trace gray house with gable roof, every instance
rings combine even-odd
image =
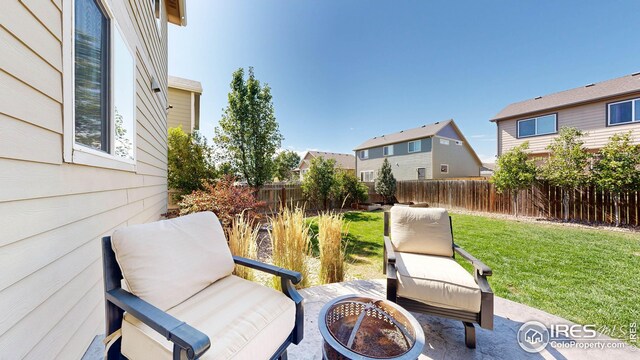
[[[479,177],[482,163],[453,120],[438,122],[394,133],[371,138],[355,148],[356,156],[356,174],[361,181],[368,182],[374,181],[385,158],[391,163],[394,176],[398,181],[411,180],[437,179],[471,177]]]

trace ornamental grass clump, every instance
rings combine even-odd
[[[236,216],[233,220],[228,230],[227,229],[230,250],[233,255],[253,259],[257,259],[257,249],[258,227],[253,226],[253,223],[248,220],[241,214]],[[244,266],[236,266],[234,272],[235,275],[248,280],[254,280],[254,274],[252,269]]]
[[[342,242],[343,236],[348,232],[344,228],[344,220],[342,214],[325,213],[318,216],[318,237],[320,257],[320,270],[319,277],[321,283],[325,284],[344,281],[345,254],[346,245],[343,246]]]
[[[288,208],[284,208],[271,218],[271,226],[270,235],[272,246],[272,262],[276,266],[296,271],[302,273],[303,280],[295,286],[302,289],[308,285],[309,272],[307,264],[307,259],[310,255],[311,250],[309,232],[309,225],[305,222],[303,209],[299,208],[292,210]],[[274,288],[280,289],[280,278],[274,276],[273,283]]]

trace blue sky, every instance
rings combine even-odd
[[[258,79],[271,85],[276,115],[284,139],[282,147],[301,151],[309,149],[347,153],[368,138],[446,119],[453,118],[483,161],[492,160],[496,152],[496,127],[488,120],[510,103],[640,71],[640,47],[636,43],[640,28],[640,1],[347,1],[343,0],[231,1],[187,0],[188,27],[169,26],[169,74],[201,81],[204,91],[201,103],[201,130],[209,140],[226,104],[232,72],[240,67],[253,66]]]

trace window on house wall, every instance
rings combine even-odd
[[[75,0],[72,56],[73,60],[73,111],[69,114],[73,120],[73,124],[69,130],[72,136],[65,131],[65,136],[72,138],[70,146],[74,151],[108,158],[133,164],[135,159],[135,63],[132,51],[116,23],[103,3],[99,0]],[[89,160],[76,161],[75,154],[69,161],[85,163]]]
[[[361,181],[366,182],[373,182],[374,180],[374,171],[370,170],[366,171],[361,171],[360,174]]]
[[[383,155],[385,156],[389,156],[393,155],[394,151],[394,146],[392,145],[388,145],[390,146],[384,146],[383,149]]]
[[[555,114],[548,115],[527,119],[517,121],[517,134],[518,138],[525,137],[535,136],[540,135],[552,134],[557,132],[557,115]]]
[[[421,151],[421,141],[419,140],[415,140],[417,141],[409,141],[408,144],[408,153],[419,152]]]
[[[608,125],[615,125],[636,122],[640,122],[640,99],[633,99],[631,100],[627,100],[614,103],[608,104]]]
[[[359,152],[360,158],[361,159],[368,159],[369,157],[369,151],[368,149],[366,150],[362,150]]]
[[[448,139],[441,139],[443,138],[439,139],[440,144],[445,145],[449,145],[449,143],[450,143]]]
[[[448,173],[449,171],[449,165],[447,164],[441,164],[440,167],[440,172],[443,173]]]
[[[424,180],[426,177],[426,169],[424,168],[417,168],[418,181],[419,180]]]

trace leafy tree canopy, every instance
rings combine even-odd
[[[334,190],[334,195],[343,205],[349,202],[353,202],[358,203],[366,201],[368,198],[368,187],[364,183],[360,182],[356,176],[351,172],[341,169],[337,169],[335,177],[336,182]]]
[[[168,186],[173,189],[177,190],[177,196],[179,197],[197,190],[203,190],[206,183],[214,180],[217,176],[212,160],[211,153],[211,148],[208,146],[205,138],[201,137],[197,131],[192,134],[187,134],[179,127],[168,129]]]
[[[516,191],[525,189],[531,186],[535,181],[537,170],[534,160],[528,158],[529,142],[524,142],[499,156],[496,163],[496,169],[491,179],[499,193],[506,191]]]
[[[589,177],[587,172],[590,159],[590,156],[584,147],[584,142],[581,138],[585,136],[585,133],[575,128],[570,127],[560,128],[559,135],[546,147],[550,152],[549,157],[542,167],[542,175],[551,185],[558,186],[566,190],[575,189],[587,183]]]
[[[230,86],[231,90],[228,95],[228,104],[218,125],[215,130],[214,143],[224,151],[232,167],[237,170],[250,187],[258,188],[271,179],[273,171],[273,157],[276,151],[280,147],[282,139],[275,116],[270,89],[269,85],[262,85],[255,77],[253,68],[249,67],[247,79],[242,68],[234,72]]]
[[[311,160],[310,167],[308,171],[305,175],[302,183],[302,187],[305,197],[313,201],[318,201],[322,203],[325,209],[327,209],[329,199],[335,184],[336,162],[334,159],[325,159],[321,157],[316,157]]]
[[[380,195],[384,198],[385,202],[389,202],[395,195],[396,191],[396,180],[392,172],[391,166],[387,158],[385,158],[382,165],[380,170],[378,172],[378,176],[375,180],[375,185],[374,185],[376,193]]]
[[[607,190],[613,193],[620,193],[630,191],[634,191],[640,188],[640,146],[632,144],[631,131],[630,132],[614,134],[609,140],[606,146],[602,148],[596,156],[596,160],[594,164],[592,177],[593,181],[600,189]]]
[[[300,160],[300,156],[295,152],[290,150],[282,151],[275,156],[274,163],[274,172],[273,177],[278,179],[280,181],[288,181],[292,179],[292,170],[298,167]]]

